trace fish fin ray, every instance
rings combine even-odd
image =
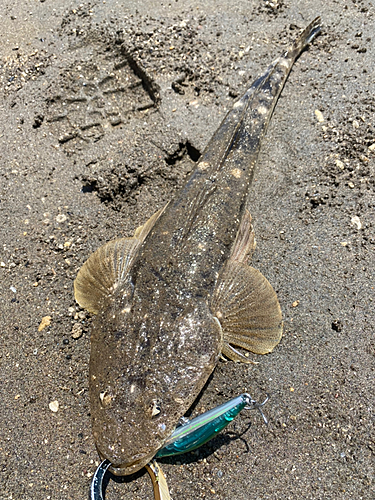
[[[165,209],[164,207],[151,216],[145,224],[137,228],[133,238],[121,238],[110,241],[95,251],[82,266],[75,280],[74,284],[75,298],[80,306],[95,314],[98,313],[102,299],[107,296],[119,286],[125,279],[139,248]]]
[[[138,238],[142,243],[146,237],[157,221],[168,205],[168,204],[163,207],[163,208],[159,210],[150,217],[145,224],[142,225],[137,228],[134,234],[134,238]]]
[[[238,351],[231,345],[227,342],[224,342],[222,348],[222,352],[221,354],[232,360],[230,361],[239,362],[250,364],[256,364],[258,363],[248,358]]]
[[[74,282],[74,286],[75,298],[80,306],[95,314],[99,313],[100,303],[104,297],[108,296],[124,279],[129,269],[131,263],[141,243],[140,239],[134,238],[121,238],[110,241],[96,250],[87,260],[80,269]]]
[[[237,234],[233,247],[231,252],[230,261],[234,261],[246,263],[250,260],[252,255],[255,250],[256,246],[254,231],[253,227],[251,223],[251,217],[250,212],[246,209],[239,228]]]
[[[228,261],[225,269],[216,287],[211,305],[212,312],[219,319],[223,332],[223,343],[227,345],[224,354],[231,358],[236,357],[235,361],[245,361],[227,347],[238,346],[257,354],[265,354],[271,352],[281,339],[283,326],[281,309],[275,292],[266,278],[257,270],[241,262]]]

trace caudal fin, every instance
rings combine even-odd
[[[304,30],[301,34],[295,41],[292,46],[288,51],[289,53],[293,53],[294,57],[297,57],[304,49],[316,36],[321,30],[321,20],[320,16],[316,17]]]

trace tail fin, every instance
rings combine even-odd
[[[288,53],[293,53],[294,57],[298,57],[298,56],[304,49],[315,37],[321,30],[321,20],[320,15],[311,22],[304,30],[301,34],[295,41],[292,46],[288,51]]]
[[[234,105],[234,109],[227,115],[227,120],[232,114],[242,112],[242,119],[234,132],[232,141],[226,153],[225,159],[231,159],[237,168],[248,165],[254,167],[262,137],[265,133],[276,103],[286,81],[289,73],[296,59],[304,49],[320,31],[320,17],[317,17],[301,34],[287,51],[273,62],[264,74],[259,77],[239,101]]]
[[[233,153],[242,157],[246,165],[254,165],[258,152],[261,137],[265,132],[277,100],[296,58],[321,30],[319,16],[313,22],[308,25],[288,50],[271,64],[264,74],[260,76],[240,99],[235,103],[233,108],[224,119],[221,125],[212,138],[201,158],[200,163],[206,165],[214,165],[214,169],[219,169],[226,158]],[[197,175],[202,173],[197,168]],[[241,158],[236,159],[241,163]],[[260,115],[259,110],[263,111]]]

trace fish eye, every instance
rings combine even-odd
[[[151,401],[149,405],[148,411],[150,414],[152,419],[154,419],[160,415],[161,411],[161,404],[160,400],[155,399]]]
[[[112,396],[108,390],[104,390],[100,392],[99,397],[102,408],[105,408],[111,405],[113,397]]]

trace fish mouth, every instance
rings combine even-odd
[[[139,459],[126,463],[117,464],[112,462],[110,458],[106,456],[98,449],[97,450],[102,461],[107,459],[112,463],[108,469],[113,475],[118,476],[125,476],[130,475],[135,473],[141,469],[150,462],[155,455],[156,452],[151,453]]]

